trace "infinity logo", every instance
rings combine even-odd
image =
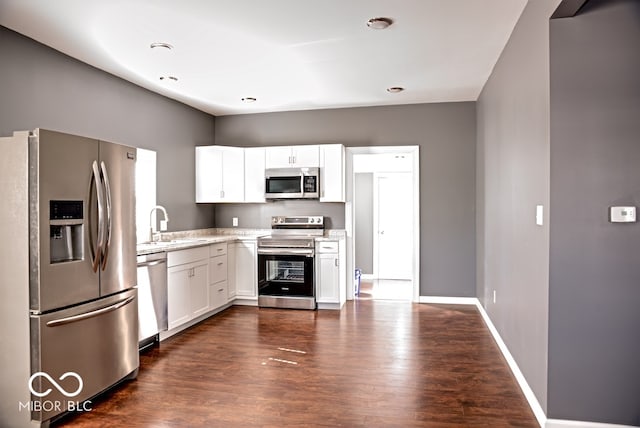
[[[51,393],[52,389],[50,388],[43,392],[36,392],[33,387],[33,383],[34,379],[40,376],[48,379],[50,383],[54,385],[61,393],[67,397],[74,397],[78,395],[82,390],[83,386],[83,380],[77,373],[73,372],[67,372],[62,375],[59,379],[61,381],[71,376],[77,379],[79,384],[78,388],[76,391],[69,393],[63,388],[48,374],[44,372],[36,372],[30,377],[29,382],[29,388],[32,394],[38,397],[42,397],[46,396]]]

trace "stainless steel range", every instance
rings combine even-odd
[[[324,216],[277,216],[272,218],[272,235],[258,239],[258,306],[267,307],[316,310],[315,292],[315,237],[324,235]]]

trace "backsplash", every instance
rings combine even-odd
[[[301,200],[285,200],[250,204],[245,203],[231,204],[215,204],[215,228],[231,228],[233,216],[238,218],[238,228],[251,228],[270,229],[272,216],[285,215],[293,216],[298,215],[323,215],[325,219],[325,229],[345,229],[344,208],[344,203],[321,203],[317,201]]]

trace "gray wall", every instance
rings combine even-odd
[[[612,224],[608,222],[608,207],[614,205],[640,205],[640,24],[640,3],[636,0],[590,0],[576,17],[551,21],[551,213],[549,352],[549,417],[632,425],[640,425],[640,224]]]
[[[238,218],[238,227],[267,229],[271,229],[271,217],[281,215],[323,215],[325,218],[325,228],[330,229],[344,229],[344,203],[321,203],[317,201],[293,200],[286,200],[284,201],[273,201],[265,203],[245,204],[216,204],[215,209],[216,227],[232,227],[233,216]]]
[[[215,142],[222,145],[244,146],[341,143],[348,146],[420,145],[420,166],[421,280],[420,295],[475,297],[475,103],[467,102],[339,109],[227,116],[216,117]],[[227,208],[217,205],[216,219],[225,218]]]
[[[354,191],[355,197],[353,209],[355,224],[354,230],[355,248],[355,267],[360,268],[363,274],[373,274],[373,233],[374,229],[373,218],[373,212],[374,208],[373,203],[373,173],[355,173]]]
[[[547,406],[548,273],[549,241],[548,221],[542,226],[535,225],[535,209],[538,204],[544,205],[547,215],[549,206],[549,75],[548,20],[560,0],[529,1],[477,102],[477,212],[477,294],[486,310],[543,408]],[[494,289],[496,293],[496,304],[492,303]]]
[[[194,146],[213,144],[214,117],[141,88],[69,57],[5,28],[0,26],[0,135],[7,136],[18,130],[26,130],[41,127],[149,149],[157,151],[158,171],[157,202],[166,206],[170,216],[169,230],[181,230],[214,226],[213,206],[195,204],[195,175]]]

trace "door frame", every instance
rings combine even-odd
[[[346,189],[345,220],[347,258],[347,300],[354,300],[355,282],[354,276],[355,262],[355,244],[354,233],[355,227],[354,204],[356,196],[354,192],[355,175],[354,168],[354,155],[365,154],[387,154],[391,153],[404,154],[410,154],[412,158],[410,174],[412,174],[414,204],[413,205],[413,238],[412,243],[413,255],[412,270],[413,292],[413,302],[419,302],[420,292],[420,180],[419,157],[419,146],[370,146],[366,147],[346,147]]]

